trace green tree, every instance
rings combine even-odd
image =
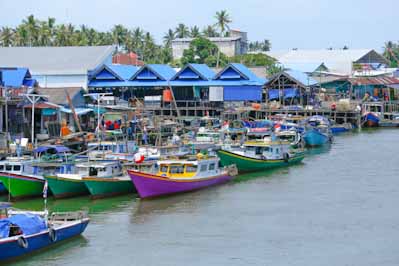
[[[0,45],[3,46],[8,47],[12,45],[13,44],[14,36],[14,31],[12,28],[8,27],[2,27],[1,31],[0,32]]]
[[[201,37],[194,39],[190,44],[189,49],[184,50],[183,55],[181,59],[181,64],[184,65],[188,63],[203,63],[213,67],[216,66],[217,62],[218,52],[220,55],[220,59],[221,65],[225,65],[228,61],[227,57],[223,53],[219,53],[218,47],[208,39]]]
[[[188,28],[185,24],[181,23],[179,23],[175,30],[176,38],[186,38],[190,36],[190,33]]]
[[[215,29],[214,26],[210,25],[209,25],[205,27],[202,32],[203,36],[208,37],[218,37],[219,35]]]
[[[192,38],[196,38],[201,36],[200,29],[199,30],[198,26],[195,26],[191,28],[190,31],[190,37]]]
[[[165,34],[163,38],[165,46],[167,47],[171,47],[171,44],[172,42],[175,38],[175,32],[171,29],[170,28],[166,34]]]
[[[217,21],[215,24],[215,26],[219,28],[220,32],[220,36],[224,37],[225,36],[227,35],[227,31],[230,29],[229,25],[232,21],[232,20],[226,10],[222,10],[218,12],[216,12],[215,18]]]

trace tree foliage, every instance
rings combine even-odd
[[[206,64],[212,67],[216,66],[219,48],[208,39],[203,37],[198,37],[193,40],[190,44],[189,49],[184,50],[181,60],[182,65],[189,63],[197,63]],[[223,53],[219,53],[220,60],[221,64],[219,65],[225,65],[228,61],[227,57]]]

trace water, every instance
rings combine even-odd
[[[12,265],[201,265],[363,265],[399,265],[399,214],[397,206],[399,199],[398,131],[385,129],[364,131],[356,134],[349,134],[337,137],[331,147],[312,150],[302,164],[287,168],[261,173],[240,176],[235,182],[210,189],[163,199],[140,201],[132,195],[110,199],[93,201],[83,198],[48,202],[52,211],[65,211],[85,208],[89,210],[92,221],[84,235],[66,243],[16,262]],[[17,202],[16,207],[38,209],[42,208],[41,200]]]

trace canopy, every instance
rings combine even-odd
[[[27,213],[25,214],[18,214],[5,219],[1,219],[0,222],[0,238],[5,238],[9,236],[10,227],[13,225],[17,225],[22,230],[23,234],[28,235],[35,234],[47,229],[47,227],[45,222],[40,216]]]
[[[91,112],[95,111],[91,108],[75,108],[75,113],[78,115],[84,115],[90,112]],[[70,108],[62,107],[61,106],[60,111],[66,113],[71,114],[73,113],[71,109]],[[101,113],[101,110],[100,111]]]
[[[58,153],[70,152],[70,149],[64,146],[59,145],[55,145],[53,146],[41,146],[35,149],[34,151],[35,153],[39,153],[47,151],[53,149]]]

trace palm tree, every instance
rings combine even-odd
[[[186,24],[180,23],[179,23],[175,30],[176,38],[184,38],[189,37],[190,33],[188,27],[184,25]]]
[[[118,24],[114,26],[111,31],[112,32],[113,40],[115,45],[118,45],[118,47],[122,47],[125,46],[125,42],[128,31],[123,25],[119,24]]]
[[[215,18],[217,21],[215,24],[215,26],[219,28],[221,36],[226,36],[226,30],[228,30],[230,29],[229,25],[232,21],[229,15],[226,10],[221,10],[220,12],[216,12]]]
[[[8,47],[12,45],[14,36],[14,32],[12,28],[8,27],[2,27],[2,28],[0,32],[0,45],[3,46]]]
[[[25,25],[22,24],[18,26],[15,31],[14,45],[19,46],[25,46],[27,45],[29,36],[28,37],[28,32]]]
[[[170,47],[172,42],[175,38],[175,32],[171,29],[169,29],[167,33],[166,32],[163,38],[165,46],[166,47]]]
[[[216,31],[214,27],[215,26],[209,25],[207,26],[203,29],[202,34],[206,37],[218,37],[219,35]]]
[[[201,36],[200,29],[199,30],[198,26],[195,26],[191,28],[190,31],[190,37],[195,38],[197,38]]]
[[[34,17],[32,14],[22,21],[23,26],[24,25],[25,25],[28,36],[28,44],[29,46],[33,46],[38,45],[39,27],[38,22]]]

